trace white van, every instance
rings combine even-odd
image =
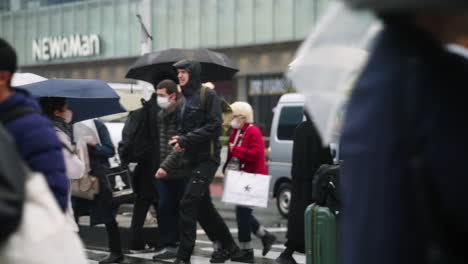
[[[303,95],[295,93],[282,95],[274,111],[274,115],[271,128],[268,167],[268,172],[272,177],[270,187],[270,196],[277,198],[277,207],[280,214],[286,218],[288,214],[291,195],[291,175],[293,138],[295,129],[305,118],[303,111],[305,100]]]

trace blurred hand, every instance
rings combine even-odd
[[[207,87],[211,89],[215,89],[215,85],[211,82],[205,82],[207,83],[202,83],[202,85]]]
[[[181,148],[179,144],[177,143],[175,146],[174,144],[173,151],[178,152],[182,152],[186,149]]]
[[[184,151],[183,147],[182,149],[178,143],[178,140],[179,136],[174,136],[168,143],[168,144],[173,146],[173,151],[178,152],[182,152]]]
[[[162,168],[159,168],[156,173],[155,176],[155,178],[159,179],[163,178],[167,176],[167,171]]]
[[[173,146],[178,143],[178,140],[179,136],[173,136],[169,142],[168,143],[168,144]]]
[[[229,143],[229,151],[232,152],[235,145],[233,143]]]

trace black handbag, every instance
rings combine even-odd
[[[106,187],[110,192],[113,205],[119,205],[125,203],[132,203],[134,200],[136,195],[134,191],[132,178],[128,167],[120,165],[122,166],[110,168],[105,168],[104,179],[104,183]]]

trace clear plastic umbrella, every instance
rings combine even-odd
[[[306,107],[310,113],[316,126],[322,137],[324,144],[337,143],[344,107],[349,96],[355,80],[358,76],[361,69],[367,60],[369,47],[382,27],[379,21],[370,13],[356,12],[351,10],[339,2],[331,2],[330,6],[315,28],[300,47],[290,67],[288,75],[297,90],[305,96]]]
[[[13,87],[25,85],[42,81],[47,80],[47,79],[39,75],[31,73],[15,73],[13,76],[11,84]]]

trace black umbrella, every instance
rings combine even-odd
[[[154,84],[166,78],[177,80],[176,75],[172,65],[176,62],[183,59],[189,59],[197,61],[201,63],[202,69],[201,78],[203,82],[210,81],[220,81],[231,80],[238,69],[230,59],[226,55],[206,49],[169,49],[163,51],[148,53],[143,55],[132,65],[130,67],[125,77],[149,82]]]

